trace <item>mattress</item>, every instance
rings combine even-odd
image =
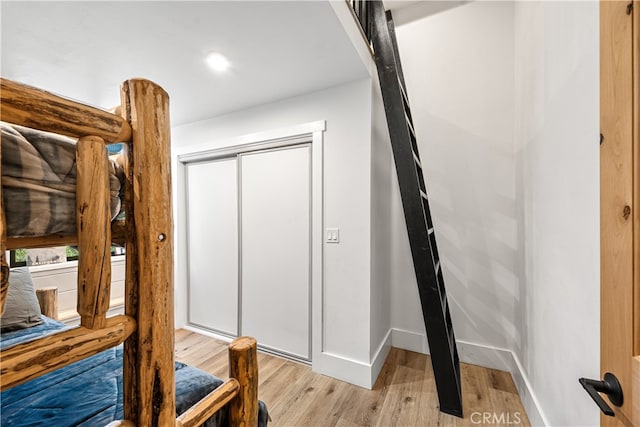
[[[70,235],[76,233],[76,141],[67,137],[0,122],[0,127],[2,158],[2,184],[8,237],[18,237],[54,234]],[[110,178],[110,204],[112,220],[120,213],[122,181],[125,177],[116,153],[109,160]]]

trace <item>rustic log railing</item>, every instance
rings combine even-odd
[[[112,113],[29,86],[6,79],[0,77],[0,93],[2,93],[2,103],[0,107],[0,116],[3,121],[23,126],[77,138],[88,136],[96,136],[102,138],[106,143],[131,141],[131,126],[126,120]]]
[[[78,234],[71,235],[51,234],[52,235],[40,236],[10,237],[6,239],[6,250],[10,250],[24,248],[42,248],[58,246],[78,246]],[[125,220],[115,220],[111,222],[111,242],[120,245],[124,245],[126,232]]]
[[[169,99],[165,91],[150,81],[139,79],[127,80],[121,87],[121,106],[113,110],[117,115],[28,86],[0,78],[0,118],[6,122],[78,138],[77,151],[77,235],[67,236],[57,235],[7,238],[3,206],[0,213],[0,309],[4,308],[9,272],[5,257],[6,249],[46,247],[77,244],[79,250],[78,271],[78,312],[82,318],[80,326],[8,348],[0,352],[1,391],[10,388],[124,342],[123,380],[125,420],[114,422],[112,426],[196,426],[203,422],[220,408],[228,404],[230,426],[256,426],[258,413],[256,341],[245,336],[237,339],[229,347],[230,379],[176,419],[175,398],[173,293],[173,226],[171,202]],[[110,222],[106,143],[124,142],[124,200],[125,220]],[[126,247],[125,314],[107,318],[111,270],[110,247],[112,240]],[[42,296],[55,299],[55,291]],[[55,302],[49,301],[50,310],[55,311]]]
[[[240,388],[238,380],[231,378],[210,393],[181,415],[176,420],[176,427],[192,427],[199,426],[233,399],[237,396]]]
[[[0,354],[1,391],[3,391],[75,362],[79,361],[120,344],[136,329],[135,319],[124,315],[118,315],[108,319],[103,329],[91,329],[80,326],[42,337],[37,340],[16,345],[3,350]]]
[[[200,425],[216,412],[229,403],[229,426],[256,426],[258,422],[258,387],[257,342],[253,337],[238,337],[229,344],[229,380],[206,396],[176,419],[176,427],[195,427]]]

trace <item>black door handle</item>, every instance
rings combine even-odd
[[[602,381],[584,378],[580,378],[579,382],[588,393],[604,414],[608,416],[615,416],[614,412],[611,408],[600,395],[599,393],[603,393],[607,395],[612,404],[619,407],[623,405],[623,394],[621,386],[618,380],[614,374],[606,372]]]

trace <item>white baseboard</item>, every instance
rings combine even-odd
[[[509,372],[512,376],[522,402],[532,426],[548,426],[546,419],[525,372],[516,354],[510,350],[462,341],[457,341],[459,357],[461,362]],[[391,335],[393,347],[429,354],[427,339],[424,334],[394,328]]]
[[[429,354],[428,341],[427,343],[426,335],[402,329],[392,328],[392,346],[398,348],[416,352],[425,354]]]
[[[372,359],[371,363],[366,363],[343,356],[326,352],[322,352],[315,354],[312,363],[312,368],[314,372],[325,375],[368,389],[372,389],[391,348],[391,329],[380,344],[377,349]]]
[[[380,373],[390,351],[392,346],[392,330],[390,329],[380,344],[374,355],[372,359],[370,374],[370,385],[369,389],[373,388],[378,377]]]
[[[190,324],[186,324],[181,327],[182,329],[212,338],[229,343],[233,340],[233,338],[225,335],[219,334]]]
[[[366,363],[343,356],[326,352],[322,352],[314,356],[312,363],[312,370],[317,373],[341,380],[364,388],[371,389],[371,365]]]
[[[366,363],[343,356],[326,352],[320,352],[315,355],[311,365],[314,372],[325,375],[368,389],[372,389],[392,346],[429,355],[428,343],[425,335],[410,331],[393,328],[387,334],[378,347],[370,363]],[[549,425],[520,362],[518,358],[512,351],[484,345],[462,341],[457,341],[459,355],[461,362],[504,371],[511,373],[515,384],[532,426],[536,427]],[[231,338],[185,324],[184,329],[229,342]]]
[[[515,353],[511,352],[518,374],[511,371],[515,384],[520,396],[523,405],[529,417],[530,423],[532,427],[545,427],[550,425],[545,415],[535,394],[527,376],[524,371],[519,359]]]
[[[368,389],[372,389],[391,348],[391,329],[387,334],[378,347],[372,359],[372,363],[366,363],[343,356],[325,352],[318,354],[314,354],[314,359],[311,363],[313,371],[317,373],[335,378]],[[231,342],[233,338],[220,334],[192,325],[187,324],[182,327],[182,329],[197,333],[227,342]]]
[[[425,334],[393,328],[387,334],[378,347],[370,363],[366,363],[343,356],[326,352],[315,353],[312,368],[314,372],[325,375],[368,389],[372,389],[392,346],[429,355],[428,343]],[[510,350],[479,344],[462,341],[457,341],[459,356],[461,362],[504,371],[511,373],[521,400],[529,418],[531,425],[535,427],[543,427],[549,425],[537,399],[526,374],[517,356]],[[231,341],[228,337],[185,324],[184,329],[199,333],[226,341]]]

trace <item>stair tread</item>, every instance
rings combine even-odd
[[[415,163],[422,169],[422,167],[421,162],[417,154],[418,153],[413,152],[413,149],[412,152],[414,159]]]
[[[400,89],[403,97],[403,99],[407,105],[408,107],[408,97],[406,93],[404,88],[400,82],[399,81],[400,85]]]
[[[406,111],[405,110],[404,116],[410,132],[415,138],[415,131],[413,125],[413,124],[410,118],[406,113]]]

